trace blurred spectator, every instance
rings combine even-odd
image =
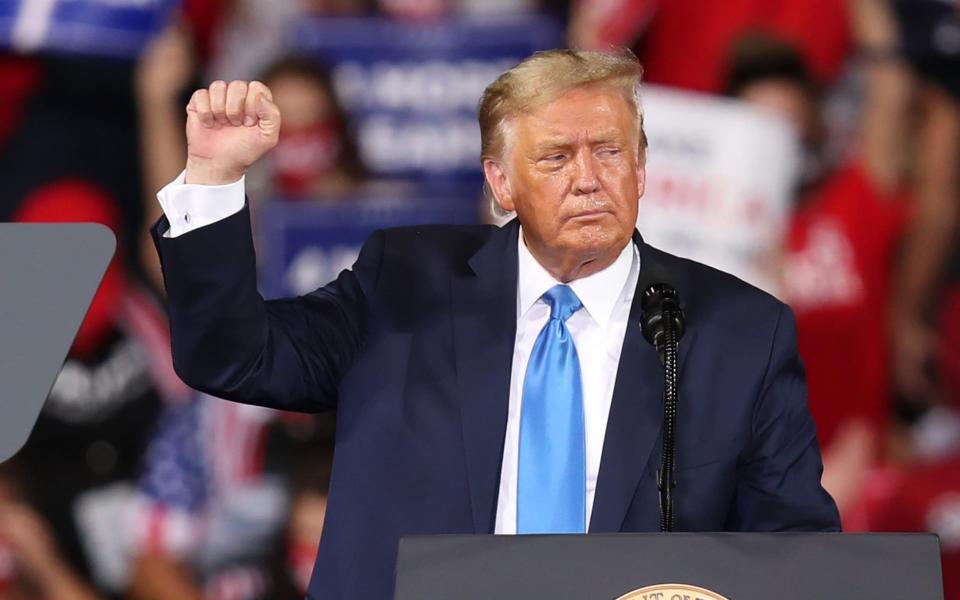
[[[280,142],[267,158],[249,174],[248,187],[253,198],[314,199],[328,197],[341,198],[356,190],[367,178],[346,114],[333,89],[329,68],[317,61],[306,57],[288,56],[271,63],[259,78],[270,87],[283,116]],[[136,86],[140,117],[144,181],[144,209],[148,226],[160,218],[160,209],[154,194],[181,171],[186,160],[183,107],[187,100],[185,93],[197,70],[189,31],[175,24],[158,36],[146,50],[137,69]],[[158,261],[145,231],[140,240],[147,271],[155,285],[161,287]]]
[[[932,432],[928,423],[908,426],[902,423],[889,431],[887,462],[869,465],[848,464],[846,474],[862,484],[846,512],[844,529],[848,531],[912,532],[925,531],[936,533],[940,539],[945,600],[960,600],[960,453],[958,432],[954,426],[952,443],[940,443],[938,449],[931,448],[929,437]],[[958,422],[960,415],[953,410],[938,410],[936,418]]]
[[[944,358],[938,359],[938,333],[934,327],[941,298],[940,290],[951,280],[948,271],[950,253],[960,251],[956,236],[960,214],[960,76],[960,6],[934,0],[899,0],[894,3],[904,38],[900,51],[917,74],[920,122],[915,145],[916,209],[906,237],[897,282],[893,316],[894,346],[893,375],[899,397],[915,405],[928,405],[942,401],[943,392],[937,366]],[[939,352],[949,357],[949,350]]]
[[[281,110],[283,121],[278,144],[267,156],[264,166],[268,180],[269,196],[287,199],[321,199],[325,197],[341,198],[358,188],[366,180],[367,175],[354,140],[347,115],[340,103],[333,88],[329,69],[320,62],[304,57],[291,56],[279,60],[267,68],[260,79],[271,89],[274,101]]]
[[[577,0],[570,29],[571,46],[602,50],[612,47],[633,46],[644,68],[644,79],[648,82],[707,92],[720,92],[724,86],[724,74],[728,68],[727,61],[733,42],[749,30],[762,29],[793,43],[819,83],[828,83],[835,79],[846,58],[849,41],[846,11],[843,0],[807,0],[803,2],[792,0]]]
[[[937,373],[937,333],[934,326],[951,250],[955,247],[960,193],[960,178],[957,173],[960,162],[960,104],[934,85],[924,84],[920,88],[922,119],[916,141],[916,194],[917,204],[906,238],[901,259],[893,315],[894,348],[893,373],[897,392],[904,399],[915,404],[925,405],[934,404],[943,400]]]
[[[133,563],[130,596],[136,598],[211,598],[215,599],[303,597],[293,573],[303,571],[303,556],[311,570],[317,544],[284,543],[283,527],[290,499],[284,477],[297,459],[290,453],[274,465],[269,455],[283,455],[283,441],[266,444],[278,413],[197,394],[188,401],[170,404],[164,411],[156,431],[150,436],[133,510],[126,523],[132,535]],[[301,199],[329,196],[344,197],[366,177],[353,140],[349,137],[346,117],[334,94],[326,67],[306,58],[288,57],[275,62],[262,73],[284,115],[282,140],[275,151],[248,179],[253,197]],[[191,32],[185,25],[173,25],[156,38],[145,51],[138,65],[135,78],[140,120],[144,179],[144,209],[150,223],[161,215],[154,193],[181,172],[186,159],[183,106],[198,68]],[[315,497],[298,498],[290,535],[306,527],[309,537]],[[141,243],[156,285],[163,283],[151,242],[145,235]],[[313,471],[325,472],[323,465],[311,464]]]
[[[807,370],[810,408],[816,422],[821,446],[829,463],[832,443],[855,422],[861,422],[875,438],[886,424],[890,411],[888,311],[890,302],[894,254],[906,220],[907,203],[904,196],[902,141],[906,131],[910,81],[904,64],[893,56],[879,56],[887,48],[897,45],[891,17],[876,0],[864,0],[854,12],[861,49],[877,56],[864,64],[865,87],[858,133],[852,155],[833,166],[824,155],[825,135],[821,120],[821,89],[807,69],[802,55],[789,43],[760,33],[740,40],[734,49],[728,81],[729,93],[755,105],[781,113],[793,124],[804,149],[803,175],[786,242],[783,270],[785,299],[797,314],[799,347]]]
[[[138,238],[142,267],[147,279],[158,293],[162,293],[163,285],[159,261],[148,230],[162,215],[155,193],[174,178],[184,167],[186,160],[185,116],[184,109],[188,85],[195,77],[198,64],[191,31],[185,23],[175,23],[155,37],[145,49],[136,66],[134,84],[137,106],[142,169],[143,209],[144,220]]]
[[[12,462],[0,464],[0,597],[11,600],[96,600],[100,597],[78,576],[61,556],[54,537],[48,525],[40,515],[24,502],[19,483],[19,476]]]
[[[377,8],[377,0],[302,0],[303,4],[309,12],[332,16],[355,16],[370,15],[374,14]]]
[[[939,372],[944,390],[945,398],[948,403],[953,406],[960,406],[960,247],[954,258],[954,264],[949,275],[951,282],[942,295],[940,315],[938,326],[940,340],[937,354],[939,358]]]
[[[957,600],[960,596],[960,454],[954,454],[932,462],[915,464],[905,471],[893,483],[885,501],[876,507],[874,516],[867,525],[870,531],[930,531],[939,535],[941,548],[945,600]]]
[[[533,13],[541,3],[537,0],[379,0],[378,5],[382,14],[389,17],[406,20],[429,20],[447,17],[471,16],[500,17]]]
[[[288,51],[290,27],[299,18],[313,9],[321,14],[337,14],[348,7],[328,5],[333,4],[356,4],[352,2],[325,2],[325,7],[314,7],[309,0],[273,0],[266,2],[259,0],[231,0],[224,8],[212,37],[212,47],[215,51],[211,55],[204,73],[206,81],[221,79],[228,82],[234,80],[247,80],[264,69],[274,60]]]
[[[218,600],[276,598],[293,585],[288,574],[301,568],[297,559],[304,550],[293,542],[285,548],[283,530],[288,511],[296,521],[289,532],[297,536],[303,527],[312,536],[315,515],[310,497],[300,497],[301,485],[291,511],[287,483],[290,472],[308,456],[294,448],[289,432],[297,432],[300,437],[313,435],[315,422],[309,417],[283,416],[277,411],[232,403],[198,393],[190,402],[169,406],[149,444],[135,510],[130,514],[136,560],[130,597],[141,599],[166,598],[205,598]],[[324,479],[330,465],[310,460],[311,477]]]
[[[15,458],[22,469],[34,475],[23,481],[24,495],[50,525],[66,561],[82,576],[93,575],[99,584],[118,589],[123,579],[122,527],[113,516],[127,505],[147,432],[151,429],[164,397],[176,397],[186,389],[173,372],[165,320],[157,304],[127,276],[123,267],[124,249],[120,243],[28,441]],[[43,186],[27,198],[14,217],[21,222],[99,222],[118,232],[120,213],[111,197],[96,185],[79,179],[64,179]]]
[[[41,79],[41,68],[37,61],[31,58],[11,55],[4,56],[0,55],[0,148],[6,142],[7,138],[19,124],[23,117],[24,103],[36,89]]]
[[[127,62],[59,55],[38,55],[29,59],[31,81],[22,102],[21,118],[0,146],[0,177],[4,182],[4,193],[0,200],[0,220],[12,220],[19,207],[41,187],[64,178],[80,178],[102,189],[116,209],[119,220],[117,230],[121,244],[135,240],[142,219],[139,189],[140,181],[133,98],[131,90],[132,68]],[[127,267],[136,272],[136,252],[128,246],[123,254]]]
[[[270,584],[264,570],[259,566],[274,537],[278,535],[287,506],[287,497],[281,480],[264,472],[265,428],[275,411],[230,403],[198,393],[190,401],[168,407],[149,443],[130,528],[134,536],[135,565],[130,595],[135,598],[263,598]]]
[[[285,529],[284,547],[279,554],[283,557],[282,564],[281,589],[287,589],[290,597],[302,598],[306,593],[315,562],[325,520],[333,454],[332,439],[321,435],[313,438],[298,456],[292,469],[292,501]]]

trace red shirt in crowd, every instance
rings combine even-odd
[[[844,524],[845,531],[907,532],[928,531],[938,534],[940,540],[945,600],[960,600],[960,453],[933,461],[913,463],[906,467],[882,467],[871,472],[858,505],[850,512],[857,516]]]
[[[872,183],[861,165],[853,161],[830,176],[799,204],[790,223],[785,252],[784,293],[797,318],[799,350],[807,371],[810,410],[816,422],[821,448],[827,449],[842,426],[855,419],[864,421],[876,431],[882,427],[889,412],[888,324],[887,316],[895,247],[905,225],[907,202],[900,197],[881,193]]]
[[[939,343],[936,351],[938,372],[946,399],[955,406],[960,406],[960,282],[953,282],[941,295],[938,325]]]
[[[841,69],[850,45],[849,25],[844,2],[836,0],[600,0],[581,0],[587,9],[602,14],[597,43],[600,47],[629,45],[639,37],[638,56],[644,67],[644,79],[649,82],[708,92],[722,92],[731,45],[738,37],[751,30],[762,29],[794,43],[803,54],[813,73],[824,83],[833,80]]]

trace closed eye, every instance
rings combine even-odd
[[[538,164],[541,169],[549,171],[555,171],[561,169],[566,163],[567,154],[561,153],[555,153],[544,156],[538,160]]]

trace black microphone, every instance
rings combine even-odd
[[[677,342],[682,338],[685,328],[685,316],[680,306],[679,295],[674,287],[668,283],[661,283],[650,284],[642,293],[641,304],[642,309],[641,320],[641,329],[646,340],[657,350],[662,364],[664,360],[664,351],[667,329],[671,325],[675,328]]]
[[[671,284],[660,282],[650,284],[644,289],[641,301],[641,329],[645,338],[657,351],[664,370],[664,418],[661,463],[657,476],[660,504],[660,529],[664,532],[673,531],[674,520],[672,492],[677,483],[675,476],[675,445],[678,395],[679,341],[685,330],[685,317],[680,305],[679,294]],[[656,274],[653,279],[661,279]]]

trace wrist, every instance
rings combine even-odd
[[[856,56],[862,60],[869,63],[881,63],[898,62],[903,58],[900,47],[895,44],[879,43],[864,43],[858,48]]]
[[[224,185],[233,183],[239,180],[244,174],[244,170],[224,167],[213,163],[209,161],[195,160],[188,157],[185,171],[185,183],[189,184],[210,185]]]
[[[180,116],[179,97],[165,92],[163,93],[142,93],[138,94],[138,102],[141,112],[150,117],[155,111],[161,111],[165,113],[171,113]]]
[[[22,566],[24,570],[32,579],[43,583],[46,590],[52,585],[61,582],[70,573],[69,569],[56,553],[51,555],[39,557],[30,557],[25,560],[21,560]]]

